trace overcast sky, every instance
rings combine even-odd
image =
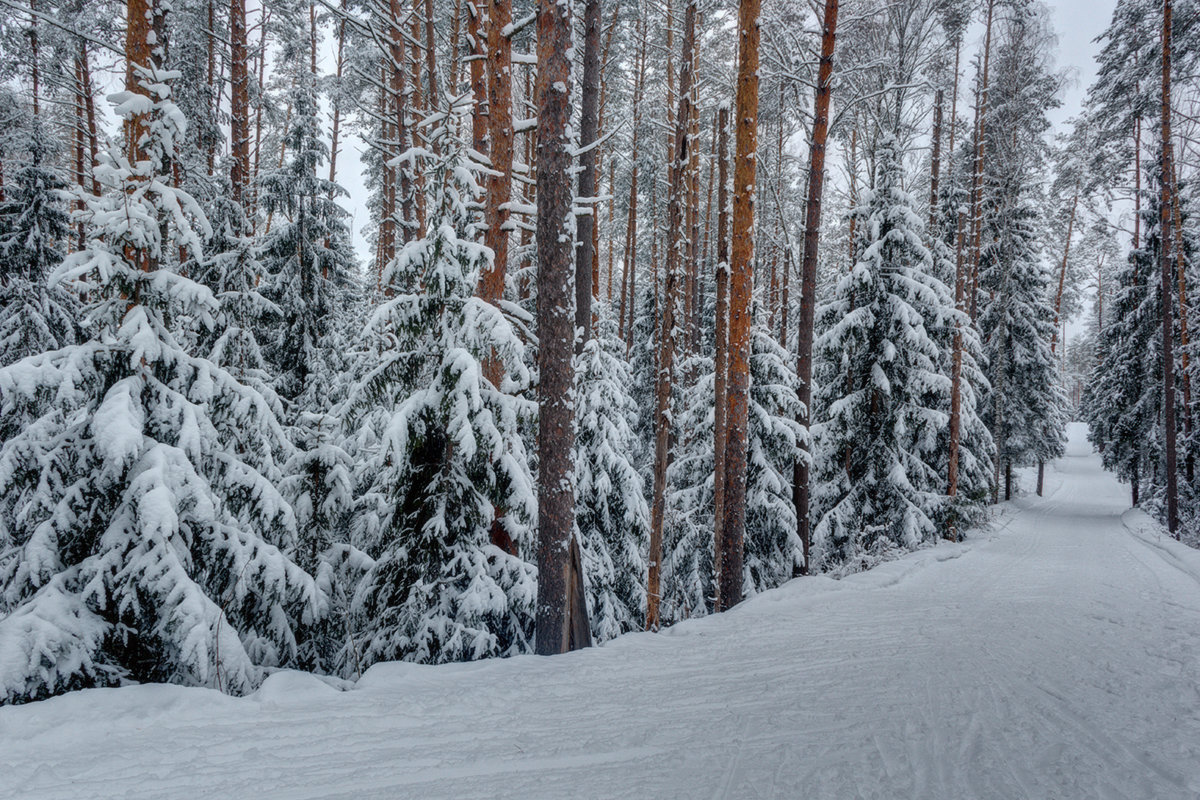
[[[1046,0],[1053,13],[1053,23],[1059,39],[1057,64],[1068,69],[1071,78],[1063,96],[1063,106],[1051,112],[1050,117],[1057,124],[1079,113],[1086,92],[1095,75],[1095,63],[1094,58],[1099,46],[1093,40],[1102,33],[1111,19],[1116,0]]]

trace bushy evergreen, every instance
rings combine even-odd
[[[946,426],[950,380],[939,370],[944,358],[925,323],[952,318],[953,304],[949,289],[934,275],[932,256],[923,241],[924,226],[903,186],[902,154],[894,137],[884,136],[878,146],[876,187],[864,192],[857,229],[856,262],[838,281],[833,299],[818,309],[819,336],[816,349],[823,364],[817,399],[819,449],[815,500],[817,563],[826,567],[861,568],[900,550],[916,547],[938,535],[937,521],[945,506],[945,478],[935,468],[931,455],[940,430]]]
[[[294,664],[306,627],[326,613],[326,597],[290,556],[296,544],[295,516],[270,479],[272,453],[287,448],[283,430],[263,396],[217,365],[187,353],[174,333],[177,324],[212,321],[217,306],[211,292],[172,269],[171,260],[178,247],[197,252],[208,225],[196,203],[166,180],[166,164],[182,131],[182,118],[168,98],[174,72],[139,68],[144,95],[123,91],[112,96],[119,116],[144,116],[143,157],[134,164],[114,150],[96,170],[107,191],[100,197],[81,196],[87,245],[58,267],[55,282],[79,281],[90,299],[87,322],[95,333],[88,342],[51,350],[0,370],[0,516],[12,532],[13,544],[0,559],[0,650],[6,653],[0,673],[0,695],[15,702],[84,686],[148,679],[211,686],[241,693],[257,684],[263,666]],[[248,438],[265,444],[253,452],[241,447]]]
[[[625,344],[616,336],[616,324],[606,305],[596,304],[598,321],[594,336],[585,343],[577,360],[576,517],[589,601],[589,616],[594,640],[604,641],[642,626],[646,609],[645,579],[650,517],[642,478],[636,467],[641,444],[634,430],[639,412],[631,394],[632,374],[625,357]]]
[[[70,220],[65,205],[66,184],[46,163],[52,144],[40,123],[34,122],[29,143],[29,160],[13,177],[5,188],[6,198],[0,206],[0,366],[6,366],[30,355],[59,348],[76,341],[80,306],[74,296],[60,286],[49,286],[48,277],[63,260],[63,247],[70,232]]]
[[[362,545],[377,560],[355,593],[354,611],[364,662],[398,659],[432,662],[467,660],[521,652],[531,637],[536,584],[535,567],[496,542],[528,543],[537,506],[520,424],[537,410],[532,402],[518,395],[530,382],[523,343],[502,311],[474,295],[479,275],[492,256],[478,241],[476,165],[465,157],[462,146],[450,134],[450,115],[428,121],[438,151],[418,149],[405,154],[422,165],[430,192],[426,233],[403,247],[383,277],[395,292],[374,313],[368,327],[392,343],[355,391],[351,404],[361,412],[380,405],[389,410],[380,445],[370,466],[376,478],[366,492],[370,499],[358,513],[379,515],[368,527],[375,539]],[[500,387],[484,377],[483,361],[493,356],[502,362],[506,378]]]

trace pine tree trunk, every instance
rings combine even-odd
[[[678,112],[675,118],[675,133],[669,168],[667,237],[656,388],[654,483],[651,513],[647,592],[647,630],[657,630],[660,625],[659,611],[662,540],[665,517],[666,479],[670,463],[670,403],[678,342],[676,327],[680,303],[679,279],[686,257],[685,198],[689,153],[693,71],[690,54],[695,35],[696,0],[688,0],[685,16],[681,59]]]
[[[30,16],[30,26],[28,33],[30,48],[31,82],[32,86],[32,111],[35,118],[40,117],[40,56],[39,41],[36,11],[37,13],[36,0],[30,0],[30,8],[33,13]]]
[[[1052,356],[1056,351],[1056,347],[1058,335],[1058,326],[1061,315],[1061,306],[1065,285],[1065,277],[1067,269],[1074,224],[1079,196],[1078,186],[1073,197],[1064,247],[1064,252],[1060,268],[1060,274],[1055,299],[1055,325],[1051,345]]]
[[[952,345],[951,409],[949,425],[948,460],[948,496],[953,498],[957,497],[959,457],[961,434],[961,391],[964,341],[960,321],[956,321]],[[957,215],[956,226],[955,308],[959,315],[959,320],[967,314],[965,298],[964,249],[965,224],[964,213],[960,210]],[[947,532],[948,538],[958,541],[958,532],[953,519]]]
[[[95,173],[94,166],[99,156],[98,134],[94,98],[94,93],[88,54],[86,43],[81,43],[81,62],[84,99],[87,122],[88,143],[89,147],[88,170],[91,176],[92,188],[92,193],[98,196],[101,192],[101,186]]]
[[[75,175],[77,185],[81,187],[85,185],[84,158],[84,139],[85,133],[82,64],[82,56],[77,56],[75,60],[75,79],[76,97],[74,105],[74,124],[73,137],[74,143]],[[77,224],[75,248],[80,251],[84,248],[86,241],[86,232],[83,220],[79,219]],[[75,202],[76,210],[82,211],[84,207],[84,202],[80,199]],[[3,199],[2,180],[0,180],[0,203]],[[0,159],[0,177],[2,177],[2,159]]]
[[[642,95],[645,81],[647,39],[644,21],[639,21],[641,40],[637,62],[633,95],[632,131],[630,152],[634,156],[631,174],[625,253],[623,268],[620,304],[620,326],[627,351],[632,347],[633,329],[636,302],[635,297],[637,242],[637,219],[639,163],[637,159]],[[628,323],[626,323],[626,310],[628,304]]]
[[[1190,378],[1190,340],[1187,311],[1188,307],[1186,284],[1186,266],[1180,203],[1176,202],[1173,206],[1173,224],[1175,255],[1175,267],[1178,286],[1178,301],[1180,321],[1180,380],[1182,391],[1183,420],[1185,441],[1191,439],[1193,425]],[[1184,477],[1189,484],[1194,480],[1194,459],[1192,448],[1188,448],[1185,455]],[[1172,197],[1178,197],[1178,172],[1173,163],[1172,186]]]
[[[1134,179],[1135,183],[1134,202],[1134,228],[1132,245],[1135,250],[1140,248],[1141,236],[1140,238],[1141,181],[1140,145],[1141,133],[1141,118],[1140,114],[1135,114],[1134,125]]]
[[[230,126],[231,134],[230,151],[232,159],[231,170],[231,191],[233,201],[244,208],[250,176],[249,91],[249,81],[247,51],[247,33],[245,0],[230,0],[229,17],[230,52]]]
[[[986,111],[989,81],[990,49],[995,0],[987,0],[983,62],[976,100],[974,158],[970,196],[971,218],[971,242],[969,305],[972,321],[977,317],[978,286],[981,254],[983,219],[982,180],[985,148]]]
[[[390,61],[389,68],[394,120],[393,130],[395,135],[394,156],[400,156],[408,146],[407,116],[406,59],[405,33],[401,23],[405,13],[399,0],[390,0],[391,19],[388,24]],[[396,168],[397,175],[393,179],[397,195],[397,213],[399,220],[393,226],[396,246],[405,244],[411,240],[415,223],[413,190],[411,173],[406,167],[402,166]]]
[[[569,132],[571,72],[571,5],[552,0],[538,0],[537,69],[537,206],[538,294],[537,298],[539,390],[538,596],[536,618],[536,653],[547,655],[565,652],[573,645],[571,631],[581,612],[586,627],[586,605],[581,609],[570,601],[570,590],[579,583],[578,570],[571,570],[574,522],[574,430],[573,311],[573,227],[569,222],[573,199],[572,182],[567,180],[572,162]]]
[[[330,183],[336,183],[337,162],[340,146],[341,103],[342,81],[345,65],[345,57],[344,50],[346,26],[346,21],[345,17],[347,0],[342,0],[340,8],[340,17],[338,27],[335,69],[335,76],[336,80],[334,94],[332,101],[332,113],[329,179]]]
[[[425,0],[425,39],[427,83],[427,107],[430,112],[436,112],[439,108],[436,69],[436,59],[434,13],[433,0]]]
[[[805,234],[801,270],[801,304],[798,335],[798,356],[799,398],[804,407],[802,423],[808,428],[811,424],[813,348],[816,295],[816,278],[826,151],[828,133],[832,67],[839,0],[825,0],[821,55],[818,73],[813,126],[811,135]],[[794,470],[793,499],[796,511],[798,535],[803,546],[804,572],[808,571],[811,540],[810,497],[810,466],[804,458],[797,460]]]
[[[728,479],[726,463],[727,443],[727,395],[728,379],[729,253],[728,142],[729,108],[723,104],[718,111],[718,206],[716,272],[715,373],[714,443],[714,577],[722,573],[722,554],[724,550],[725,495]]]
[[[688,185],[687,195],[688,203],[686,211],[688,233],[686,249],[688,284],[687,306],[688,310],[685,345],[688,355],[698,351],[700,336],[700,291],[701,287],[700,270],[700,146],[698,99],[697,87],[693,82],[691,108],[691,121],[689,125],[690,150],[687,181]],[[695,42],[693,52],[693,76],[696,71],[698,42]]]
[[[592,335],[592,305],[597,257],[594,235],[596,231],[596,218],[599,208],[595,200],[597,193],[597,162],[596,143],[599,125],[600,58],[601,0],[586,0],[584,6],[584,49],[581,93],[580,148],[585,151],[580,154],[579,196],[586,204],[587,213],[576,217],[576,239],[578,250],[576,269],[576,296],[575,327],[583,333],[576,345],[579,349]]]
[[[485,63],[487,56],[486,33],[483,29],[480,6],[490,0],[465,0],[468,5],[468,34],[472,47],[472,54],[469,61],[470,84],[474,103],[472,118],[472,149],[481,156],[488,153],[487,141],[488,124],[487,109],[488,94],[485,73]]]
[[[512,115],[512,92],[511,43],[502,29],[513,21],[511,0],[490,0],[487,22],[487,45],[488,127],[492,173],[488,178],[485,212],[487,227],[485,242],[494,254],[493,265],[482,275],[479,292],[481,297],[491,303],[498,304],[503,295],[507,274],[509,231],[507,227],[509,219],[508,205],[511,201],[514,142]],[[488,379],[498,385],[501,377],[499,363],[489,358],[486,369]]]
[[[1037,484],[1036,493],[1039,497],[1043,496],[1044,480],[1044,472],[1045,464],[1043,460],[1039,458],[1038,463]]]
[[[938,199],[940,179],[941,143],[943,108],[943,90],[939,89],[936,93],[933,124],[930,187],[929,222],[930,236],[936,236],[938,228],[937,221]]]
[[[1177,473],[1174,364],[1172,312],[1173,298],[1171,251],[1171,235],[1173,199],[1171,188],[1171,177],[1173,173],[1171,129],[1172,0],[1163,0],[1161,122],[1162,178],[1161,185],[1161,232],[1160,258],[1162,297],[1162,331],[1164,395],[1164,423],[1167,519],[1168,531],[1178,540]]]
[[[756,161],[759,95],[760,0],[741,0],[738,24],[739,52],[735,109],[735,151],[730,268],[726,421],[726,475],[722,539],[721,570],[718,576],[717,606],[719,610],[733,608],[743,597],[743,552],[746,511],[746,484],[750,371],[749,367],[752,321]],[[837,0],[827,0],[836,9]]]

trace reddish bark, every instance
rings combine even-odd
[[[666,477],[670,462],[670,399],[677,345],[676,322],[679,309],[679,279],[686,252],[685,209],[686,175],[689,159],[693,69],[690,53],[694,43],[696,24],[696,0],[688,0],[685,17],[681,60],[678,113],[676,117],[672,155],[669,166],[667,239],[663,287],[656,382],[654,487],[652,499],[647,591],[646,630],[658,630],[660,623],[659,612],[662,541],[665,516]]]
[[[838,0],[825,0],[822,45],[814,107],[814,122],[811,134],[805,233],[801,266],[801,287],[802,293],[798,337],[798,376],[800,380],[799,397],[804,406],[802,423],[808,428],[811,423],[812,358],[816,293],[816,276],[827,139],[828,135],[832,66],[839,6]],[[802,571],[807,573],[811,538],[810,502],[810,467],[807,459],[799,458],[794,467],[793,501],[796,509],[798,534],[802,544],[804,565]]]
[[[714,451],[714,575],[719,576],[722,571],[722,554],[724,550],[725,492],[728,479],[726,464],[728,359],[729,253],[728,142],[729,108],[723,104],[718,113],[719,142],[718,149],[718,206],[716,272],[715,372]]]
[[[728,609],[740,602],[743,595],[743,548],[746,516],[745,501],[748,433],[750,340],[752,321],[756,161],[759,95],[759,30],[760,0],[741,0],[738,25],[739,53],[735,107],[735,151],[730,269],[726,414],[726,478],[723,517],[721,570],[717,578],[717,610]]]
[[[1162,298],[1162,330],[1164,397],[1164,433],[1168,532],[1178,540],[1177,473],[1175,394],[1172,311],[1173,303],[1173,290],[1171,253],[1174,198],[1172,192],[1173,159],[1171,133],[1172,0],[1163,0],[1161,99],[1161,232],[1160,259]]]
[[[598,135],[599,121],[600,55],[601,0],[586,0],[584,6],[584,50],[581,94],[580,147],[585,150],[580,156],[579,197],[586,201],[588,213],[576,217],[576,245],[578,249],[575,289],[576,298],[575,327],[583,333],[577,344],[578,348],[591,337],[592,323],[591,305],[596,281],[597,256],[595,235],[598,206],[594,201],[596,194],[597,155],[595,144]]]

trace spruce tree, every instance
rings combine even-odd
[[[640,629],[645,616],[645,555],[648,545],[649,513],[642,476],[636,468],[641,445],[635,432],[638,410],[631,393],[632,373],[625,359],[624,344],[616,334],[616,322],[606,306],[598,302],[592,306],[599,313],[594,335],[585,343],[577,359],[576,458],[577,492],[576,517],[589,602],[589,618],[594,640],[604,641],[631,630]]]
[[[818,310],[821,332],[817,343],[823,378],[819,385],[819,472],[814,540],[819,549],[817,561],[828,567],[862,568],[903,549],[913,548],[937,536],[937,519],[945,504],[945,480],[929,456],[947,419],[949,379],[938,370],[943,357],[925,322],[951,318],[953,305],[949,290],[933,273],[932,257],[923,242],[923,223],[903,185],[902,153],[894,136],[884,134],[878,144],[875,187],[864,192],[857,228],[857,259],[852,269],[838,280],[833,299]]]
[[[349,402],[351,420],[368,428],[363,438],[374,437],[375,408],[386,408],[379,446],[368,466],[374,479],[364,494],[361,529],[372,537],[361,544],[376,560],[356,591],[352,606],[364,663],[392,659],[439,663],[524,652],[531,638],[536,587],[534,566],[493,543],[493,538],[512,540],[520,551],[528,552],[538,505],[520,427],[536,413],[536,405],[520,395],[530,384],[525,347],[509,319],[496,307],[475,296],[476,284],[492,253],[478,243],[478,165],[466,158],[462,145],[451,134],[452,116],[440,115],[429,120],[434,149],[415,149],[405,156],[421,163],[429,187],[427,231],[402,247],[383,275],[394,294],[371,317],[368,330],[390,344],[354,391]],[[495,386],[484,377],[483,361],[494,354],[504,366],[504,384]]]
[[[171,268],[178,247],[196,253],[208,226],[196,202],[168,180],[169,159],[182,132],[182,117],[169,99],[169,83],[178,73],[131,64],[140,89],[113,94],[117,113],[128,121],[133,159],[113,150],[96,169],[107,191],[98,198],[79,193],[87,245],[55,270],[55,282],[76,282],[90,298],[86,322],[96,332],[88,342],[52,350],[0,369],[0,516],[12,531],[13,545],[0,558],[0,649],[7,655],[0,667],[0,698],[20,702],[80,687],[149,680],[211,686],[240,693],[254,687],[264,667],[293,664],[307,627],[326,613],[326,597],[290,556],[297,540],[293,510],[264,473],[266,455],[243,447],[247,440],[265,442],[268,452],[286,446],[268,400],[226,370],[186,351],[175,333],[177,326],[210,321],[218,308],[210,291]]]
[[[63,260],[62,244],[70,234],[70,221],[64,203],[66,184],[45,163],[52,145],[40,123],[35,121],[30,134],[28,163],[15,173],[6,189],[6,200],[0,206],[0,367],[12,364],[27,356],[59,348],[75,342],[79,315],[78,300],[63,286],[48,286],[48,277]]]

